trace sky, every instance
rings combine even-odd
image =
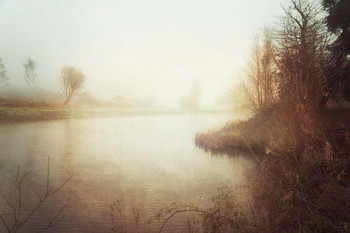
[[[0,56],[7,69],[11,87],[30,88],[25,86],[23,64],[29,55],[37,64],[37,88],[59,93],[58,80],[63,66],[71,65],[82,71],[86,77],[86,90],[102,98],[110,98],[116,95],[141,98],[152,95],[160,105],[177,106],[180,97],[188,95],[195,80],[199,80],[202,91],[202,105],[210,105],[239,80],[239,73],[243,68],[248,56],[253,37],[262,27],[271,25],[282,12],[281,1],[275,0],[102,0],[0,0]]]

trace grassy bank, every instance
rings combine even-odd
[[[0,122],[27,122],[32,121],[51,120],[55,120],[71,118],[83,118],[106,117],[124,116],[128,116],[151,115],[158,114],[161,112],[154,110],[142,110],[124,109],[120,109],[101,107],[92,108],[88,107],[0,107]]]
[[[72,118],[81,118],[114,117],[126,117],[141,116],[164,115],[189,114],[220,114],[229,113],[228,111],[222,110],[217,110],[203,109],[194,111],[194,110],[163,109],[159,108],[127,108],[105,107],[81,107],[73,106],[75,107],[55,106],[36,106],[16,107],[0,106],[0,122],[24,122],[31,121],[50,120],[54,120]]]
[[[63,119],[71,117],[71,110],[67,108],[45,107],[47,108],[37,107],[0,107],[0,122],[12,122],[33,121],[44,120]]]
[[[216,130],[210,130],[206,132],[198,132],[195,137],[195,144],[200,147],[207,150],[216,151],[227,151],[233,148],[241,148],[252,149],[261,151],[261,150],[265,149],[269,141],[269,133],[272,125],[278,124],[276,118],[272,118],[268,112],[262,112],[251,117],[247,120],[230,122],[226,123],[224,127],[220,129]]]

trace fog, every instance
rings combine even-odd
[[[44,94],[52,94],[52,99],[59,95],[58,79],[63,66],[71,65],[82,71],[86,76],[86,90],[100,98],[110,99],[116,96],[124,96],[128,98],[153,98],[162,106],[177,106],[180,98],[188,95],[195,80],[199,80],[203,105],[211,105],[239,80],[239,73],[246,59],[253,35],[263,25],[269,25],[281,11],[279,0],[262,1],[228,0],[212,1],[186,0],[168,1],[154,0],[146,1],[78,0],[74,1],[64,0],[59,1],[35,0],[0,0],[0,55],[6,67],[10,85],[0,91],[4,95],[13,97],[20,93],[23,97],[28,88],[23,77],[23,64],[29,55],[37,65],[36,87]]]

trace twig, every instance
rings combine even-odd
[[[178,210],[176,211],[166,218],[161,227],[159,231],[159,233],[161,233],[167,222],[169,220],[174,216],[179,213],[191,211],[197,212],[201,212],[197,210]]]
[[[0,212],[0,217],[3,223],[7,230],[7,232],[11,233],[10,232],[10,230],[6,222],[1,213]]]
[[[248,143],[246,139],[242,136],[242,137],[248,148],[254,156],[259,163],[260,163],[262,167],[266,168],[259,158],[258,157],[254,152]]]
[[[253,209],[249,199],[248,197],[249,208],[250,207],[254,220],[256,226],[257,226],[257,222],[256,217],[254,211],[254,209]]]
[[[7,203],[12,210],[14,207],[13,203],[10,203],[6,197],[2,194],[1,194],[6,203]]]
[[[48,197],[49,196],[55,195],[54,194],[62,189],[74,176],[74,174],[73,174],[65,180],[60,186],[53,191],[51,191],[48,193]]]
[[[37,232],[40,233],[50,228],[56,220],[60,214],[61,214],[68,204],[70,200],[70,198],[68,198],[65,203],[56,214],[52,219],[47,226]]]
[[[18,201],[16,202],[9,201],[3,194],[1,194],[3,198],[6,202],[9,207],[13,210],[13,214],[14,220],[13,224],[10,228],[2,214],[0,212],[0,218],[8,232],[15,232],[23,226],[32,216],[40,207],[43,203],[48,197],[53,195],[60,190],[72,179],[73,175],[72,175],[62,183],[59,187],[52,191],[50,191],[50,160],[48,156],[47,170],[47,174],[46,189],[44,196],[42,198],[38,193],[39,201],[33,209],[29,213],[29,214],[21,219],[22,207],[22,183],[26,176],[30,174],[32,170],[28,171],[28,172],[24,170],[22,175],[20,175],[20,166],[17,167],[17,172],[15,177],[15,181],[14,185],[15,185],[18,191]],[[70,199],[69,197],[64,205],[60,209],[57,213],[51,220],[47,226],[38,232],[42,232],[51,227],[58,217],[67,206]]]
[[[46,196],[48,196],[49,192],[49,187],[50,183],[49,185],[50,170],[49,167],[50,169],[50,158],[48,155],[48,159],[47,168],[48,166],[47,173],[47,179],[46,192]]]

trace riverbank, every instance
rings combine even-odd
[[[224,151],[236,148],[241,148],[252,149],[256,151],[264,151],[268,153],[272,152],[273,154],[272,148],[278,144],[279,146],[288,147],[292,144],[290,137],[295,135],[291,135],[296,123],[293,115],[289,115],[280,110],[276,110],[276,107],[255,113],[246,120],[231,121],[226,123],[222,128],[218,129],[209,130],[205,132],[198,132],[195,136],[195,143],[197,146],[206,150],[219,151]],[[340,107],[341,108],[329,109],[325,109],[318,117],[318,119],[314,119],[312,127],[317,131],[321,131],[337,133],[337,125],[346,125],[350,124],[350,108]],[[313,132],[317,134],[321,132]]]
[[[234,148],[240,148],[251,149],[261,151],[265,149],[269,141],[269,132],[273,125],[277,125],[277,120],[270,115],[270,114],[266,112],[262,112],[250,117],[246,120],[242,121],[227,122],[223,128],[216,130],[210,130],[206,132],[198,132],[195,137],[195,143],[197,146],[206,150],[217,151],[227,151]]]
[[[65,119],[71,117],[72,117],[72,110],[68,108],[48,107],[0,107],[0,122],[14,122],[33,121],[44,120]]]
[[[348,232],[350,228],[350,157],[350,109],[342,108],[324,109],[320,112],[307,114],[290,111],[287,106],[276,107],[260,112],[246,121],[234,122],[227,123],[224,127],[218,130],[198,133],[195,138],[195,144],[209,151],[223,151],[233,148],[248,148],[260,155],[259,159],[260,167],[259,175],[252,180],[250,184],[253,191],[252,213],[255,217],[254,224],[257,228],[257,232],[283,232],[287,229],[292,232]]]

